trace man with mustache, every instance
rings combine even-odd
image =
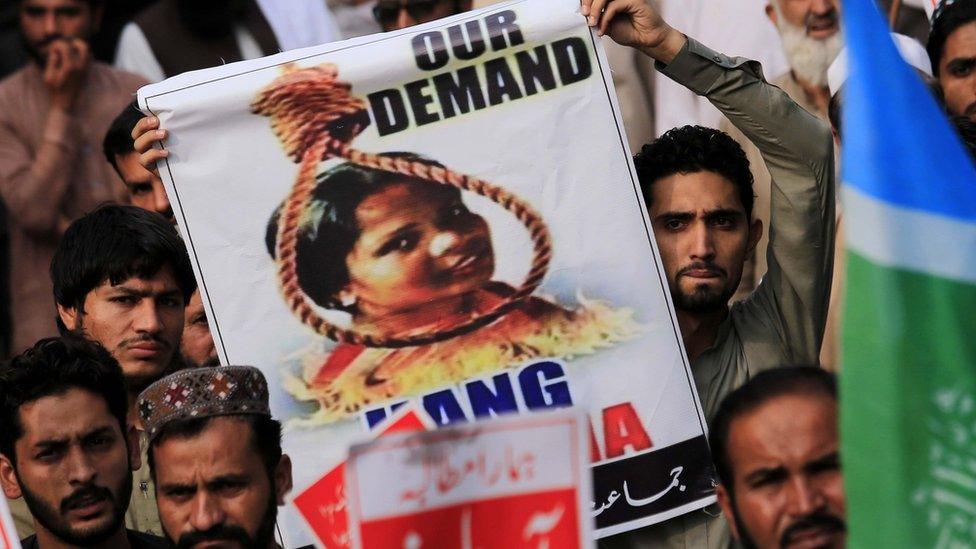
[[[146,389],[138,398],[139,415],[151,442],[148,457],[156,487],[156,495],[163,528],[170,541],[178,548],[190,548],[212,543],[245,549],[270,549],[278,547],[274,538],[277,510],[292,487],[291,461],[281,450],[281,423],[271,418],[267,382],[260,370],[245,365],[184,370],[163,378]]]
[[[719,54],[670,26],[645,0],[582,0],[581,11],[590,24],[619,43],[634,47],[655,60],[656,70],[708,99],[757,145],[772,177],[770,236],[767,274],[750,297],[729,307],[728,302],[739,283],[745,257],[757,244],[764,224],[753,217],[752,176],[744,152],[727,134],[693,125],[673,129],[641,150],[633,159],[670,289],[685,349],[706,419],[711,422],[721,399],[760,372],[787,363],[817,363],[829,299],[834,245],[834,175],[832,135],[827,125],[795,103],[784,91],[764,81],[759,63]],[[728,547],[731,532],[716,512],[705,509],[652,526],[601,540],[601,547]]]
[[[171,371],[182,366],[179,354],[185,306],[196,286],[185,247],[172,224],[158,214],[132,206],[109,205],[99,208],[71,224],[58,246],[50,268],[60,328],[66,333],[75,333],[99,343],[109,351],[121,365],[127,386],[130,422],[142,431],[135,405],[139,392]],[[134,490],[127,520],[130,528],[161,535],[148,467],[144,466],[134,473]],[[140,440],[144,452],[145,440]]]
[[[99,144],[110,122],[145,80],[90,59],[88,41],[99,25],[103,7],[100,0],[20,0],[16,1],[21,34],[32,61],[0,83],[0,196],[9,211],[11,317],[13,321],[12,352],[20,352],[42,337],[56,335],[49,281],[45,275],[58,240],[70,222],[95,206],[118,197],[118,177],[97,153]]]
[[[839,456],[837,387],[834,375],[816,367],[789,367],[762,372],[727,397],[721,404],[710,431],[710,444],[720,483],[717,489],[719,501],[734,536],[746,549],[802,547],[841,548],[845,543],[845,502]]]
[[[946,109],[951,115],[968,117],[976,122],[976,0],[942,0],[932,15],[932,25],[927,44],[928,54],[934,74],[943,90]]]
[[[163,548],[166,542],[161,538],[125,529],[124,520],[132,489],[132,471],[140,467],[139,445],[134,428],[127,424],[127,397],[123,373],[117,361],[100,345],[72,336],[41,340],[32,348],[0,368],[0,483],[7,498],[24,498],[32,514],[36,534],[21,541],[25,549],[79,547],[120,548]]]

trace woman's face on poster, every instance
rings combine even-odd
[[[388,186],[364,199],[356,209],[356,220],[361,234],[346,259],[350,280],[341,297],[346,300],[355,299],[358,309],[387,313],[413,309],[426,304],[454,298],[470,293],[490,280],[494,270],[494,258],[488,226],[482,217],[467,209],[456,190],[438,184],[406,180]]]

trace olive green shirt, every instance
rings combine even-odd
[[[763,80],[760,63],[717,53],[690,38],[686,45],[669,65],[656,64],[660,72],[708,99],[758,148],[771,175],[772,185],[767,274],[751,296],[733,305],[718,331],[714,344],[690,365],[707,421],[711,421],[721,400],[760,371],[781,365],[817,364],[829,300],[834,244],[834,167],[832,137],[828,126],[796,104],[785,92]],[[601,540],[600,548],[724,548],[731,544],[730,531],[716,505],[661,523]]]
[[[139,435],[141,458],[141,467],[132,474],[133,485],[128,508],[125,519],[125,527],[129,530],[160,536],[164,536],[160,522],[156,502],[154,485],[151,478],[148,462],[148,440],[144,432],[140,431]],[[8,500],[11,512],[19,537],[22,539],[34,534],[33,519],[23,499]]]

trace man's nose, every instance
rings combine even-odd
[[[691,236],[692,240],[692,246],[690,255],[693,259],[708,260],[714,259],[715,254],[713,233],[703,222],[693,227]]]
[[[399,30],[413,26],[417,24],[417,22],[409,13],[405,6],[401,6],[398,13],[396,20],[396,25],[395,30]]]
[[[165,217],[170,218],[172,217],[172,211],[170,202],[162,184],[153,185],[154,210]]]
[[[823,504],[825,500],[821,491],[813,484],[809,482],[806,478],[799,477],[791,480],[788,486],[789,493],[788,512],[795,516],[804,516],[809,514],[820,508]]]
[[[225,520],[226,516],[217,498],[211,496],[205,493],[199,493],[194,499],[190,517],[190,526],[197,531],[207,531],[218,525],[222,524]]]
[[[163,321],[160,315],[160,311],[153,299],[149,298],[144,298],[135,312],[136,316],[133,322],[135,328],[138,332],[153,333],[157,333],[163,329]]]
[[[59,30],[58,17],[52,9],[43,16],[43,28],[46,36],[59,35]]]
[[[836,9],[836,6],[834,0],[811,0],[810,12],[815,15],[822,16],[832,12]]]
[[[69,451],[68,457],[69,477],[69,483],[73,485],[85,485],[93,483],[97,475],[93,461],[89,455],[80,447],[76,447]]]

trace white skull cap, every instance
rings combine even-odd
[[[896,45],[902,57],[909,65],[931,77],[933,73],[930,60],[924,47],[916,39],[897,33],[891,33],[892,38]],[[847,48],[843,49],[830,66],[827,73],[830,96],[833,97],[846,81],[848,76]]]

